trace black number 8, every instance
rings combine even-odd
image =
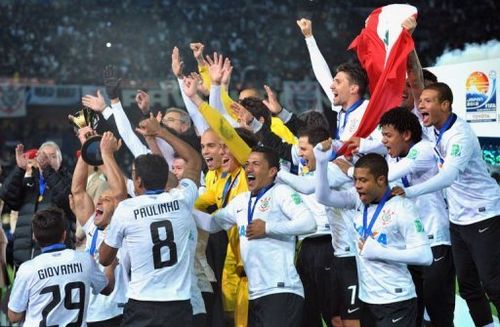
[[[78,309],[78,317],[76,322],[70,323],[66,327],[74,327],[81,326],[83,319],[84,310],[85,304],[85,286],[83,282],[71,282],[66,284],[64,288],[64,305],[66,309],[71,310]],[[42,316],[43,318],[39,325],[41,327],[57,327],[58,325],[47,326],[47,318],[49,313],[57,306],[61,299],[60,289],[58,285],[54,285],[43,288],[40,292],[40,294],[52,293],[52,299],[42,311]],[[72,302],[72,290],[78,290],[79,298],[79,302]]]
[[[155,222],[150,225],[150,229],[153,245],[152,251],[153,251],[154,268],[159,269],[165,267],[171,266],[177,263],[177,250],[176,245],[174,241],[174,236],[173,231],[172,224],[168,219],[167,220]],[[161,261],[161,248],[165,246],[169,248],[170,259],[165,261]],[[166,232],[166,238],[161,241],[159,233],[160,228],[164,228]]]

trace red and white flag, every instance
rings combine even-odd
[[[417,15],[417,10],[414,6],[399,4],[393,4],[378,8],[371,13],[365,23],[365,27],[353,41],[348,49],[354,49],[362,66],[367,72],[371,97],[368,106],[357,131],[353,136],[368,137],[377,126],[380,118],[384,112],[401,104],[406,76],[406,65],[408,56],[415,47],[411,36],[407,30],[403,29],[401,25],[406,18]],[[343,154],[344,147],[338,151]]]

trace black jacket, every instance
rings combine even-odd
[[[34,169],[32,177],[24,177],[26,171],[16,166],[6,179],[0,190],[0,198],[14,210],[19,211],[18,219],[14,235],[13,251],[14,263],[18,265],[32,258],[36,255],[40,253],[38,248],[32,238],[32,229],[31,222],[35,212],[56,206],[65,212],[67,223],[66,227],[67,235],[65,243],[69,247],[74,248],[73,238],[75,229],[75,217],[70,209],[68,197],[70,193],[72,175],[62,166],[57,172],[49,166],[43,171],[43,175],[46,182],[46,188],[42,197],[40,197],[40,177],[38,169]]]

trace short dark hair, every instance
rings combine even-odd
[[[324,128],[330,125],[327,119],[323,113],[313,110],[309,110],[304,112],[299,115],[299,119],[300,119],[305,122],[306,126],[309,127],[315,128],[319,127]]]
[[[262,117],[264,120],[264,124],[269,127],[271,126],[271,114],[260,98],[254,97],[247,97],[238,101],[244,107],[258,120]]]
[[[35,213],[32,222],[32,227],[34,236],[37,242],[40,247],[45,247],[49,245],[59,243],[64,235],[65,229],[65,216],[64,211],[58,208],[55,207],[39,211]]]
[[[164,189],[166,186],[168,180],[169,168],[168,164],[162,156],[154,154],[146,154],[138,156],[134,160],[135,176],[141,178],[143,185],[146,190],[151,190]]]
[[[280,159],[278,154],[272,149],[268,147],[262,146],[256,146],[252,148],[252,152],[255,152],[262,153],[270,168],[274,167],[278,169],[279,171],[280,167]]]
[[[330,133],[323,127],[306,127],[306,128],[299,130],[298,135],[299,139],[301,137],[308,137],[308,141],[313,147],[317,145],[319,143],[323,141],[328,139],[330,137]]]
[[[364,96],[366,92],[368,84],[368,77],[366,72],[358,63],[346,62],[339,65],[336,70],[336,73],[343,72],[347,74],[352,84],[358,85],[359,89],[358,93],[360,97]]]
[[[381,118],[379,124],[381,127],[390,125],[400,133],[403,133],[408,130],[411,134],[411,141],[415,143],[419,142],[422,138],[422,129],[418,119],[414,114],[407,109],[402,107],[395,107],[384,113]]]
[[[244,128],[238,127],[234,129],[237,133],[250,148],[251,148],[257,145],[258,144],[258,140],[256,136],[253,133],[246,129]]]
[[[370,153],[363,156],[355,163],[354,168],[369,168],[370,172],[376,179],[380,176],[384,176],[387,184],[388,182],[388,165],[384,157],[378,154],[374,153]]]
[[[438,95],[438,99],[440,103],[444,102],[445,101],[449,101],[450,103],[450,109],[453,102],[453,94],[451,88],[445,83],[441,82],[437,82],[435,83],[434,83],[424,87],[424,90],[433,90],[437,91]]]
[[[438,80],[437,76],[430,71],[426,69],[422,69],[423,76],[424,82],[424,83],[427,82],[434,83],[438,82]]]

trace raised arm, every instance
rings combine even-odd
[[[109,187],[111,191],[113,197],[119,202],[127,198],[127,190],[124,177],[114,157],[114,153],[119,149],[121,145],[121,141],[118,141],[111,132],[105,132],[102,137],[100,144],[100,148],[103,161],[103,165],[102,169],[107,179]]]
[[[312,22],[307,19],[303,18],[299,20],[298,19],[297,24],[305,38],[310,57],[313,70],[315,76],[331,103],[333,103],[333,92],[330,88],[333,81],[330,69],[326,61],[320,51],[314,38],[312,31]]]
[[[186,77],[184,80],[184,91],[198,107],[201,113],[209,125],[224,142],[241,165],[244,165],[251,151],[251,149],[237,133],[235,129],[231,125],[224,116],[201,99],[197,93],[196,86],[193,79]]]
[[[75,215],[78,222],[83,227],[95,210],[94,204],[91,198],[86,191],[89,165],[83,161],[82,155],[78,159],[72,178],[71,185],[71,192],[69,196],[69,204],[72,211]],[[79,130],[79,138],[82,144],[85,140],[85,135],[94,131],[89,127],[85,127]]]
[[[137,130],[140,133],[145,136],[157,136],[163,139],[172,146],[177,154],[186,161],[186,166],[184,171],[183,178],[189,178],[199,185],[199,181],[201,169],[201,156],[188,144],[168,131],[167,129],[161,128],[157,120],[151,115],[149,119],[141,121]]]
[[[407,79],[413,96],[414,102],[414,106],[417,107],[420,96],[424,88],[424,81],[422,67],[415,49],[409,55],[407,63]],[[402,23],[402,27],[407,30],[412,35],[417,25],[416,19],[414,16],[410,16]],[[421,117],[419,116],[420,112],[416,109],[416,113],[421,121]]]
[[[171,65],[173,74],[176,76],[183,101],[188,112],[192,120],[195,127],[200,135],[204,133],[209,127],[203,117],[199,112],[197,106],[191,100],[184,92],[183,81],[184,77],[183,74],[183,70],[184,64],[180,57],[179,50],[177,47],[173,47],[171,58],[172,60]]]
[[[356,205],[356,199],[350,192],[342,191],[334,191],[330,189],[328,182],[328,174],[327,170],[328,162],[331,156],[332,151],[331,148],[331,140],[318,143],[313,149],[316,160],[316,171],[315,169],[316,187],[315,192],[317,201],[324,205],[339,208],[353,209]]]

